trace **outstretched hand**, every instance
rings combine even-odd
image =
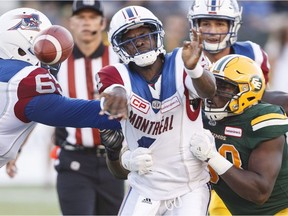
[[[117,118],[123,119],[127,119],[128,113],[128,109],[126,91],[121,88],[116,88],[112,91],[114,92],[105,93],[101,93],[100,97],[101,105],[102,111],[101,109],[100,115],[104,115],[105,114],[109,115],[109,119],[119,119]]]
[[[188,69],[193,70],[196,66],[198,61],[201,56],[203,48],[202,42],[203,42],[201,31],[197,33],[195,29],[192,29],[192,32],[193,36],[192,41],[184,41],[183,44],[182,58],[185,66]]]

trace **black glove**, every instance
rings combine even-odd
[[[118,160],[119,158],[119,154],[122,147],[122,143],[124,139],[124,136],[121,129],[119,130],[111,130],[103,129],[105,130],[100,130],[100,134],[101,142],[105,147],[107,153],[107,157],[112,161]]]

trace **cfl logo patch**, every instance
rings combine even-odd
[[[250,81],[252,88],[252,90],[256,91],[260,91],[262,87],[263,84],[261,78],[260,79],[257,75],[256,77],[252,77],[251,82]]]

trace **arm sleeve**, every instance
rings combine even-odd
[[[101,93],[110,86],[113,85],[119,85],[124,86],[124,83],[120,74],[116,67],[114,66],[108,65],[110,66],[106,66],[100,70],[97,74],[96,79],[98,84],[97,86],[99,93]]]
[[[121,127],[119,121],[115,120],[109,120],[107,115],[99,115],[100,109],[100,101],[96,100],[89,100],[75,99],[64,97],[60,95],[54,94],[45,94],[47,95],[36,96],[29,102],[25,108],[25,115],[29,120],[52,126],[59,127],[73,127],[80,128],[87,127],[103,129],[120,129]]]

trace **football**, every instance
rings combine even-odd
[[[33,44],[33,49],[34,53],[39,60],[43,63],[49,65],[53,65],[58,64],[62,62],[68,58],[71,54],[74,46],[74,42],[73,38],[71,34],[65,27],[58,25],[52,25],[52,26],[42,31],[36,36],[34,41]]]

